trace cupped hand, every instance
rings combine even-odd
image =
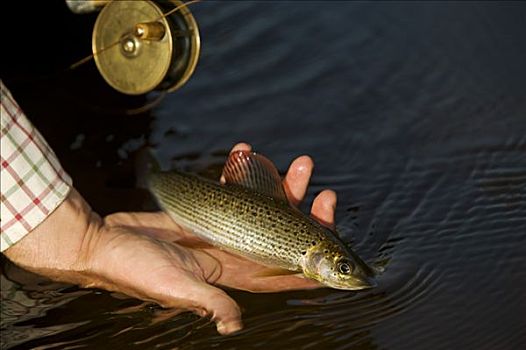
[[[202,315],[210,315],[215,322],[220,333],[230,333],[241,328],[240,312],[236,303],[216,285],[255,292],[271,292],[315,288],[320,286],[317,282],[299,275],[285,275],[269,276],[270,268],[212,246],[182,228],[163,212],[156,213],[117,213],[104,218],[104,229],[110,232],[128,232],[105,248],[112,253],[101,252],[101,268],[108,267],[107,257],[132,260],[131,270],[125,274],[127,280],[120,282],[136,289],[134,294],[143,299],[151,298],[165,307],[185,308]],[[293,161],[283,181],[287,196],[292,205],[298,205],[304,198],[313,168],[313,163],[309,156],[302,156]],[[327,190],[320,193],[314,200],[311,215],[325,225],[333,226],[336,196],[333,191]],[[241,143],[235,146],[232,151],[252,149],[248,144]],[[131,240],[127,235],[133,235],[135,240],[144,240],[139,244]],[[138,291],[137,285],[144,289]]]
[[[222,290],[220,286],[255,292],[272,292],[320,287],[319,283],[299,275],[287,275],[269,276],[269,268],[239,256],[233,255],[208,244],[182,228],[163,212],[147,213],[116,213],[102,219],[92,212],[75,190],[67,200],[39,227],[9,250],[8,257],[26,268],[62,281],[119,292],[145,300],[155,302],[164,307],[191,311],[201,316],[209,316],[216,324],[220,334],[229,334],[242,328],[241,315],[238,304]],[[292,205],[298,205],[304,198],[313,168],[313,161],[307,156],[301,156],[292,162],[283,181],[286,194]],[[333,191],[325,190],[315,198],[311,210],[311,215],[322,224],[333,227],[336,196]],[[81,232],[77,240],[73,222],[83,220]],[[248,144],[241,143],[235,146],[232,151],[252,149]]]

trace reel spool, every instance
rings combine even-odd
[[[102,9],[95,23],[92,38],[92,48],[96,64],[99,71],[108,84],[120,92],[131,95],[143,94],[153,90],[162,90],[171,92],[181,87],[190,77],[195,69],[198,60],[200,49],[200,37],[196,21],[182,1],[176,0],[155,1],[147,0],[140,1],[111,1]],[[176,8],[181,7],[167,16],[163,15]]]

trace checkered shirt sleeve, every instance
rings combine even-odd
[[[21,239],[44,220],[54,209],[60,205],[67,196],[71,187],[71,178],[65,173],[55,155],[41,135],[26,117],[7,89],[0,80],[1,96],[1,186],[0,249],[4,251]]]

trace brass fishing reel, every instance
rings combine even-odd
[[[98,16],[94,28],[92,38],[92,49],[97,68],[107,83],[115,89],[125,94],[134,95],[144,94],[153,90],[174,91],[186,83],[194,71],[198,61],[200,50],[200,37],[197,23],[188,8],[181,0],[144,0],[138,1],[112,1],[106,4]]]

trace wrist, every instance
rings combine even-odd
[[[101,226],[101,218],[94,213],[78,192],[72,188],[66,199],[40,224],[22,239],[4,252],[7,257],[16,264],[26,269],[60,281],[78,283],[82,283],[85,274],[89,273],[89,256]]]

